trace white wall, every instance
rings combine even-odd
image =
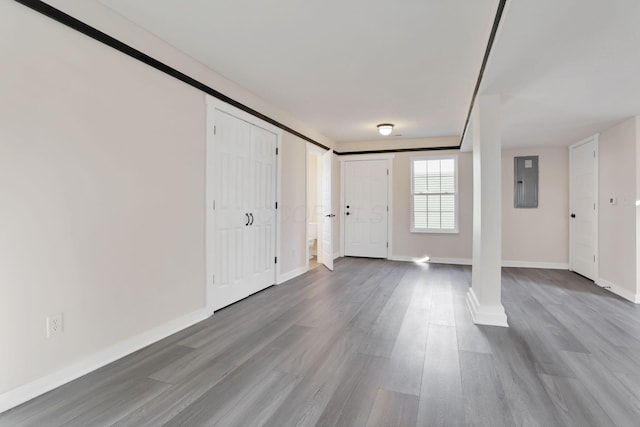
[[[457,150],[431,151],[394,152],[393,169],[393,216],[392,257],[398,259],[422,258],[426,255],[435,258],[454,260],[468,263],[471,259],[472,229],[472,162],[470,153],[462,153]],[[419,156],[440,155],[447,153],[458,155],[459,178],[459,205],[460,213],[458,234],[410,233],[410,158]],[[450,146],[458,146],[459,136],[443,137],[408,139],[383,138],[369,141],[339,143],[338,150],[342,152],[352,152],[374,150],[408,149]]]
[[[137,26],[111,9],[94,0],[46,0],[45,2],[131,46],[209,86],[226,95],[250,107],[331,148],[335,148],[336,143],[289,113],[267,102],[241,86],[232,81],[233,76],[222,76],[156,36]]]
[[[307,222],[318,222],[319,197],[318,190],[318,175],[319,171],[318,166],[319,157],[315,153],[310,153],[307,158],[308,166],[308,178],[307,187],[308,191],[307,195],[308,201],[308,205]]]
[[[422,151],[394,153],[393,172],[393,257],[399,259],[420,258],[427,255],[434,259],[441,259],[470,262],[472,256],[473,168],[471,153],[452,151]],[[567,219],[569,190],[568,185],[568,152],[565,147],[557,148],[540,148],[503,151],[503,195],[503,260],[508,265],[534,265],[566,268],[568,263],[568,223]],[[410,158],[417,156],[441,155],[447,153],[457,154],[459,171],[459,234],[410,233]],[[537,154],[540,158],[539,209],[513,209],[513,156]],[[392,142],[383,143],[376,141],[367,143],[341,143],[339,149],[345,151],[351,148],[360,150],[387,149],[394,147]],[[421,140],[424,147],[454,144],[454,138],[434,138]]]
[[[637,294],[636,265],[636,185],[635,181],[636,167],[636,118],[632,118],[600,133],[599,142],[599,278],[618,287],[622,288],[632,294]],[[617,198],[617,205],[611,205],[608,201],[611,196]]]
[[[533,265],[564,268],[568,268],[569,246],[569,223],[568,219],[569,201],[569,162],[568,149],[564,147],[537,147],[528,149],[502,150],[502,259],[506,264]],[[539,177],[538,208],[526,209],[514,208],[514,156],[535,156],[539,156]]]
[[[471,153],[462,153],[456,150],[439,151],[403,152],[395,153],[393,163],[393,258],[421,258],[427,255],[433,258],[444,258],[467,262],[471,260],[472,244],[472,185],[473,181]],[[416,157],[442,154],[454,154],[458,156],[459,225],[459,233],[455,234],[421,233],[410,233],[410,162],[412,157]]]
[[[95,352],[204,307],[204,189],[205,105],[202,93],[29,10],[15,2],[1,2],[0,7],[0,66],[3,76],[0,82],[0,224],[0,343],[0,393],[36,379],[89,356]],[[45,316],[59,312],[64,312],[64,333],[55,339],[45,338]]]
[[[87,369],[106,352],[125,349],[143,335],[147,338],[182,319],[205,315],[204,213],[205,209],[205,97],[201,92],[14,2],[0,2],[0,195],[0,343],[0,408],[18,388],[32,394],[56,381],[72,378],[80,364]],[[266,114],[331,146],[335,144],[307,127],[94,2],[69,0],[49,2]],[[286,133],[283,142],[284,169],[283,184],[288,187],[283,202],[295,207],[304,191],[304,142]],[[304,220],[300,227],[288,222],[281,230],[290,247],[299,245],[297,256],[286,261],[294,267],[304,255]],[[45,317],[63,311],[64,334],[54,339],[45,339]]]

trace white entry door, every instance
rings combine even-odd
[[[224,307],[271,285],[275,282],[275,222],[276,157],[277,135],[224,112],[216,109],[214,116],[215,125],[214,148],[214,218],[212,251],[206,255],[213,258],[213,280],[211,306],[214,310]]]
[[[388,160],[356,160],[344,162],[344,197],[345,255],[376,258],[387,258],[388,236]]]
[[[319,245],[319,262],[325,265],[329,270],[333,270],[333,219],[336,215],[333,213],[332,198],[332,173],[333,151],[330,150],[322,155],[320,165],[321,182],[320,195],[321,204],[320,209],[321,220],[320,222]]]
[[[597,198],[598,192],[598,145],[597,136],[570,147],[570,250],[570,260],[571,270],[593,280],[597,279],[597,250],[598,216]]]

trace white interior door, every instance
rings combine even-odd
[[[321,175],[321,183],[320,196],[321,202],[320,213],[321,217],[319,239],[319,249],[318,253],[319,257],[319,262],[325,265],[329,270],[333,270],[333,219],[335,216],[332,205],[332,173],[333,151],[330,150],[322,155],[320,163]]]
[[[356,161],[346,161],[344,165],[344,193],[345,215],[344,219],[345,233],[345,255],[376,258],[387,258],[388,236],[388,167],[387,160],[358,160]]]
[[[207,255],[213,257],[214,279],[212,289],[211,305],[214,311],[226,306],[273,284],[275,277],[274,255],[275,249],[275,203],[276,167],[275,150],[277,142],[276,135],[219,110],[215,110],[214,116],[216,131],[214,138],[215,189],[214,193],[215,213],[212,252]]]
[[[598,143],[596,137],[570,147],[570,184],[571,188],[570,201],[571,208],[570,221],[570,260],[571,270],[593,280],[597,279],[597,253],[598,213],[597,207],[598,181]]]
[[[246,256],[252,293],[274,284],[275,266],[276,213],[275,209],[276,195],[276,159],[275,155],[277,143],[276,135],[259,127],[251,126],[251,142],[252,148],[251,165],[253,181],[250,191],[249,207],[250,223],[247,228],[250,236],[251,245]]]

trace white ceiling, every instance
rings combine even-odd
[[[250,1],[246,0],[99,0],[133,22],[162,38],[207,66],[339,142],[379,139],[374,126],[382,122],[396,123],[395,132],[407,138],[453,135],[460,136],[499,0],[333,0],[314,1],[276,0]]]
[[[640,114],[640,0],[510,0],[482,83],[481,93],[499,94],[503,97],[502,110],[503,146],[568,145],[609,127],[628,117]]]
[[[290,0],[187,0],[99,0],[127,18],[165,40],[211,68],[339,142],[386,139],[375,134],[376,123],[396,122],[396,133],[405,138],[460,135],[499,0],[399,0],[393,3],[380,0],[364,0],[307,2]],[[640,113],[640,0],[509,0],[479,93],[502,94],[503,147],[547,145],[566,146]]]

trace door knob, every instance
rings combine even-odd
[[[335,217],[335,214],[326,214],[325,217],[329,217],[330,218]]]
[[[252,213],[248,214],[250,215],[250,218],[251,220],[249,225],[253,225],[254,219],[253,215]]]
[[[573,213],[569,216],[571,216],[571,218],[575,218],[576,217],[575,213]]]
[[[246,213],[245,214],[247,221],[245,224],[245,226],[248,226],[250,221],[249,215],[250,214]]]

